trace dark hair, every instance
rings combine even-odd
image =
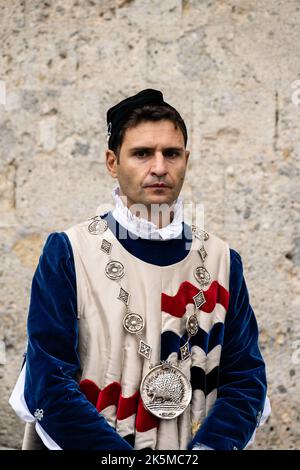
[[[135,127],[142,122],[149,121],[153,121],[168,120],[173,122],[176,129],[179,128],[182,132],[184,139],[185,147],[187,143],[187,132],[185,124],[179,113],[173,107],[164,105],[145,105],[140,108],[136,108],[131,114],[124,124],[115,138],[114,143],[111,148],[117,156],[117,162],[119,162],[119,152],[127,129]]]

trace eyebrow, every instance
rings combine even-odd
[[[133,153],[139,151],[150,151],[155,149],[153,147],[143,146],[137,146],[139,147],[134,147],[128,150]],[[171,146],[170,147],[166,147],[162,150],[165,151],[171,151],[169,150],[183,152],[184,150],[184,148],[183,147]]]

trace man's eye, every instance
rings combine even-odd
[[[171,151],[168,151],[164,154],[168,157],[176,157],[178,154],[178,152],[170,150]]]
[[[147,156],[147,151],[144,151],[140,150],[142,151],[138,151],[134,154],[137,156],[142,158],[143,157]]]

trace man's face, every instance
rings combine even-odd
[[[175,128],[174,122],[167,120],[161,120],[156,122],[148,121],[142,122],[135,127],[126,130],[119,155],[119,165],[117,163],[115,154],[109,149],[106,154],[106,161],[107,167],[112,176],[118,179],[122,195],[127,195],[127,206],[129,207],[133,204],[144,204],[149,211],[151,204],[166,204],[171,205],[177,198],[181,190],[184,181],[189,153],[185,148],[183,135],[179,127]],[[150,187],[158,183],[165,185],[161,187]]]

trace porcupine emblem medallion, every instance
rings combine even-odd
[[[153,414],[159,418],[164,419],[172,419],[183,413],[190,403],[192,395],[191,385],[187,378],[179,368],[168,363],[164,363],[151,369],[144,378],[141,384],[140,391],[144,406]]]

